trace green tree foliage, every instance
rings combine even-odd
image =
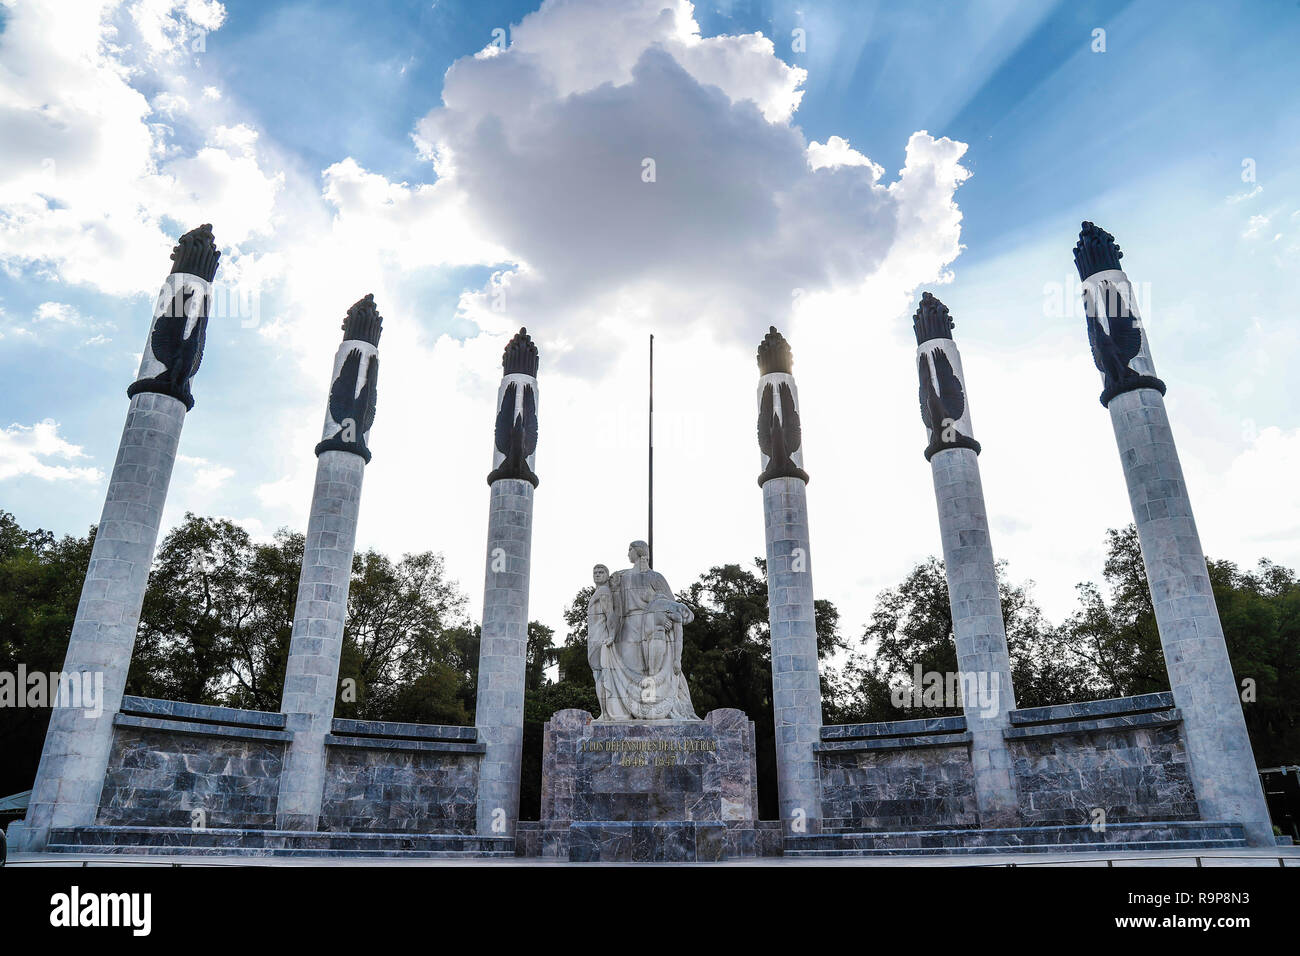
[[[58,539],[44,530],[24,531],[9,513],[0,511],[0,670],[17,676],[21,665],[28,674],[59,672],[63,664],[93,540],[93,530],[85,537],[68,536]],[[0,796],[31,788],[49,720],[49,710],[23,707],[6,709],[0,718]]]

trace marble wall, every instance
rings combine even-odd
[[[1169,693],[1014,711],[1008,743],[1016,775],[1020,813],[1025,825],[1062,825],[1104,822],[1191,821],[1200,819],[1188,763],[1180,716]]]
[[[95,823],[102,825],[139,825],[205,829],[225,827],[274,828],[278,790],[289,736],[283,729],[282,715],[126,697],[114,721],[114,738]]]
[[[114,742],[96,820],[99,825],[177,827],[193,829],[277,829],[276,807],[292,735],[286,728],[286,715],[130,697],[114,717]],[[480,762],[485,749],[474,728],[335,719],[325,741],[327,759],[321,815],[308,829],[360,833],[420,833],[467,834],[474,833]]]
[[[1004,734],[1013,767],[1020,826],[1035,826],[1201,820],[1189,770],[1179,713],[1168,693],[1064,705],[1013,710]],[[964,716],[825,727],[817,749],[825,826],[831,830],[897,831],[985,827],[975,797],[969,735]]]
[[[475,833],[479,770],[484,746],[478,743],[474,728],[335,720],[333,733],[327,740],[328,757],[320,828],[354,832],[421,833]]]

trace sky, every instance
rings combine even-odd
[[[305,526],[334,350],[347,306],[372,292],[384,317],[383,372],[357,545],[392,553],[440,550],[476,615],[482,594],[494,407],[504,342],[526,325],[542,355],[530,615],[563,632],[563,611],[597,562],[621,567],[629,540],[645,537],[646,339],[655,334],[655,566],[680,590],[714,564],[750,561],[764,550],[755,423],[756,347],[771,324],[791,341],[800,391],[815,593],[839,606],[844,635],[859,639],[877,594],[941,546],[917,400],[911,315],[923,289],[949,305],[963,361],[995,552],[1056,621],[1073,610],[1077,583],[1100,578],[1106,530],[1131,521],[1120,464],[1087,342],[1071,248],[1084,218],[1116,235],[1144,318],[1206,552],[1248,566],[1265,557],[1300,567],[1300,393],[1295,306],[1300,287],[1300,124],[1294,51],[1300,43],[1300,3],[972,2],[949,4],[601,0],[274,4],[241,0],[0,0],[0,504],[26,526],[82,535],[98,519],[154,300],[180,233],[210,221],[222,251],[214,316],[164,515],[164,529],[191,512],[234,519],[258,538]]]

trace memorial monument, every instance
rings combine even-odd
[[[493,439],[475,728],[334,718],[359,500],[376,404],[381,319],[370,295],[349,308],[333,366],[280,709],[270,712],[128,696],[124,690],[161,514],[203,347],[218,252],[207,224],[180,237],[151,324],[62,669],[70,676],[103,673],[102,714],[60,704],[53,710],[26,820],[10,829],[17,852],[376,856],[539,856],[582,861],[714,861],[737,856],[841,856],[1272,846],[1273,838],[1199,537],[1147,339],[1112,235],[1086,222],[1073,255],[1083,284],[1089,341],[1120,452],[1172,691],[1024,709],[1017,708],[965,377],[947,306],[925,292],[913,317],[920,406],[937,506],[964,714],[823,726],[800,404],[789,342],[772,326],[758,348],[757,432],[765,534],[779,820],[759,821],[754,723],[737,708],[696,713],[683,660],[693,614],[652,566],[649,544],[633,540],[621,571],[596,564],[587,609],[587,650],[600,712],[558,710],[543,728],[541,820],[518,821],[538,419],[538,349],[523,327],[504,348]]]
[[[695,616],[687,606],[676,601],[663,575],[649,568],[648,544],[638,540],[630,544],[628,556],[634,566],[611,575],[603,564],[594,568],[595,587],[588,607],[588,649],[601,709],[600,720],[698,719],[691,702],[687,681],[681,670],[683,624],[689,624]]]
[[[542,818],[540,825],[523,825],[521,850],[525,853],[581,861],[709,861],[760,853],[754,725],[741,710],[717,709],[702,719],[696,715],[682,666],[683,628],[695,619],[690,607],[676,600],[664,576],[650,568],[648,543],[638,539],[629,545],[630,567],[611,574],[603,563],[595,565],[587,615],[587,650],[601,712],[597,718],[582,710],[561,710],[545,725],[543,745]]]

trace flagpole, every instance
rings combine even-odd
[[[654,365],[653,350],[654,334],[649,335],[649,399],[648,422],[648,536],[647,540],[649,555],[649,565],[653,568],[654,558],[653,506],[653,376]]]

